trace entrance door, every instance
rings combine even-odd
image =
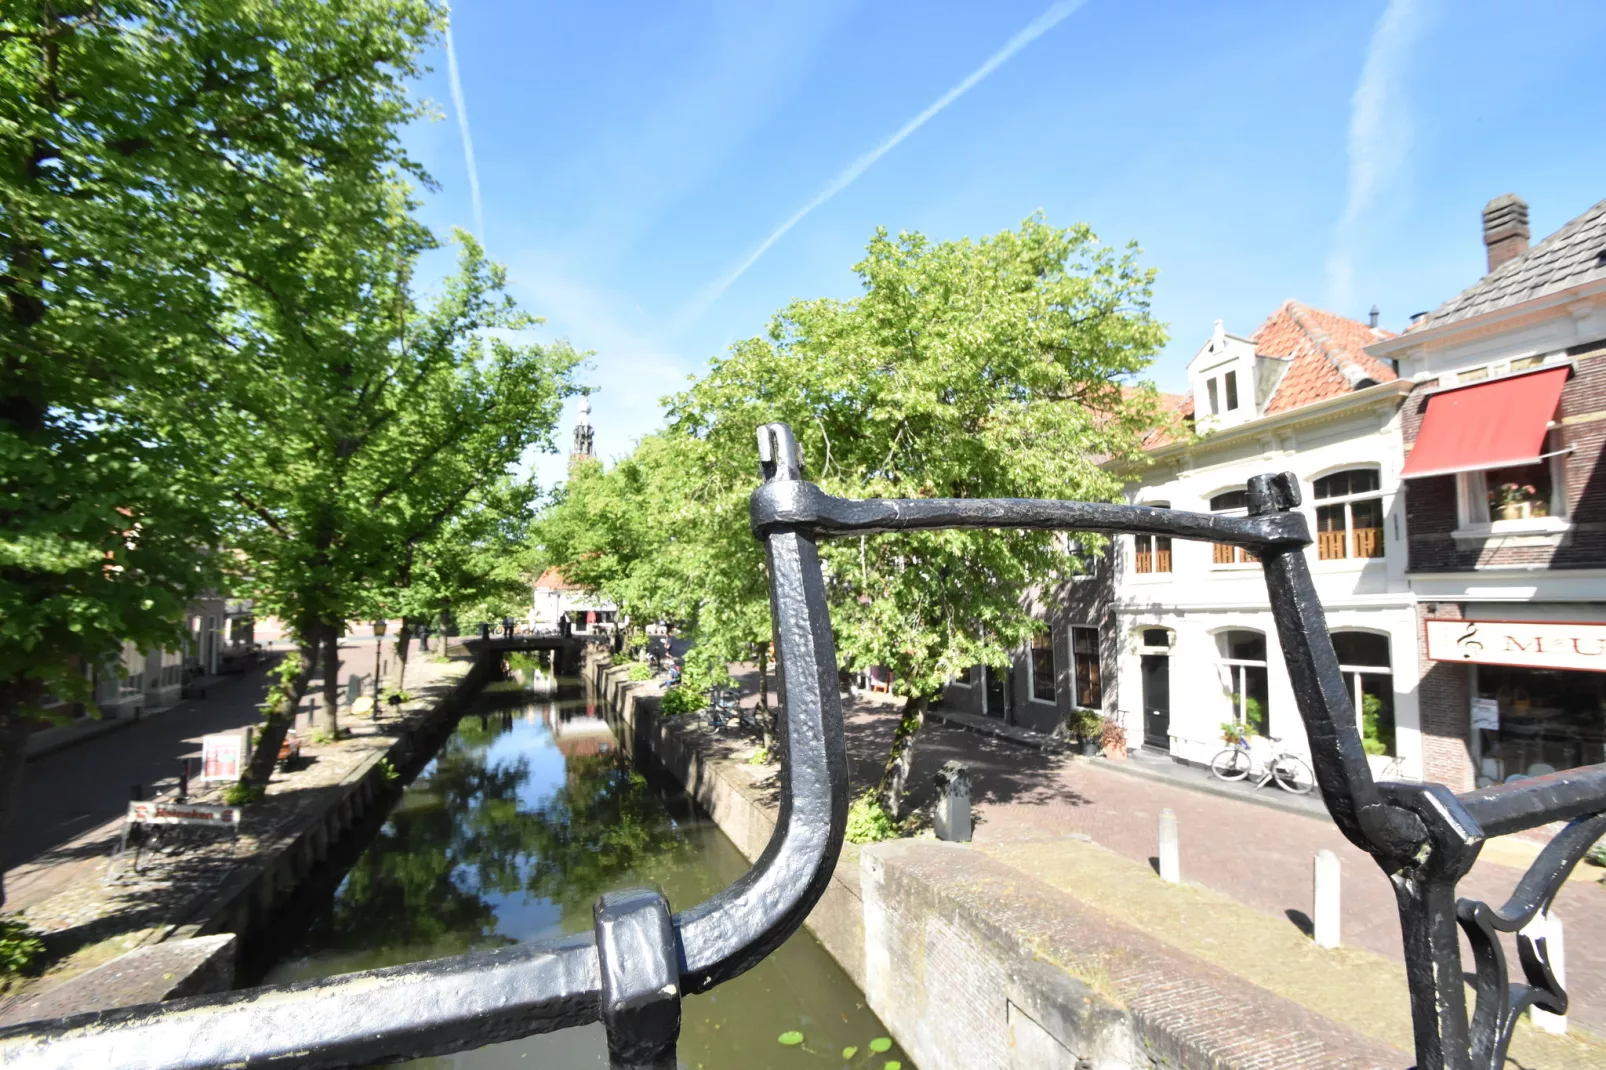
[[[1006,720],[1007,707],[1006,672],[987,666],[984,670],[986,679],[985,698],[985,715]]]
[[[1142,699],[1144,714],[1144,745],[1169,752],[1170,741],[1169,730],[1170,713],[1169,656],[1145,653],[1141,658]]]

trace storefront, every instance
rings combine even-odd
[[[1489,619],[1491,608],[1469,603],[1464,619],[1429,619],[1424,622],[1427,657],[1438,663],[1466,663],[1468,742],[1477,787],[1482,787],[1606,761],[1606,622],[1550,619],[1552,607],[1538,604],[1503,607],[1510,612],[1547,619],[1513,620]]]

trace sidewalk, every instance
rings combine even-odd
[[[1315,852],[1326,848],[1339,856],[1342,873],[1342,943],[1403,963],[1398,917],[1392,887],[1371,858],[1345,840],[1322,810],[1311,813],[1255,804],[1144,771],[1134,764],[1045,753],[941,723],[928,723],[918,739],[908,807],[927,807],[935,800],[933,777],[944,760],[962,760],[975,772],[975,844],[988,849],[1028,843],[1048,844],[1080,835],[1129,859],[1147,864],[1156,852],[1158,811],[1170,807],[1180,821],[1182,877],[1278,920],[1296,933],[1312,909],[1312,863]],[[1556,912],[1565,924],[1568,982],[1573,1024],[1606,1037],[1606,891],[1597,868],[1581,865],[1557,897]],[[855,793],[876,783],[896,721],[893,706],[856,698],[845,704],[851,779]],[[1512,849],[1492,840],[1460,888],[1461,895],[1503,904],[1524,871],[1504,861],[1520,861],[1527,849]]]

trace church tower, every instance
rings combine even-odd
[[[577,419],[574,429],[573,443],[569,457],[569,466],[571,471],[579,464],[585,461],[595,460],[594,439],[594,430],[591,423],[589,396],[582,395]]]

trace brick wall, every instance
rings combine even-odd
[[[1564,461],[1565,492],[1571,528],[1560,546],[1497,546],[1486,543],[1457,545],[1451,534],[1458,525],[1455,475],[1410,480],[1406,501],[1406,515],[1409,534],[1409,567],[1412,572],[1468,571],[1480,568],[1522,567],[1565,569],[1606,567],[1606,471],[1599,465],[1606,441],[1606,353],[1578,359],[1574,377],[1565,385],[1558,413],[1557,448],[1574,450]],[[1402,412],[1402,432],[1408,452],[1420,430],[1430,398],[1425,395],[1439,385],[1436,379],[1419,385],[1406,399]]]
[[[1422,737],[1424,780],[1443,782],[1453,791],[1467,791],[1474,787],[1474,769],[1469,747],[1471,670],[1467,665],[1432,661],[1427,656],[1425,621],[1429,619],[1462,619],[1462,607],[1457,602],[1418,603],[1416,629],[1421,675],[1418,686],[1418,704]]]

